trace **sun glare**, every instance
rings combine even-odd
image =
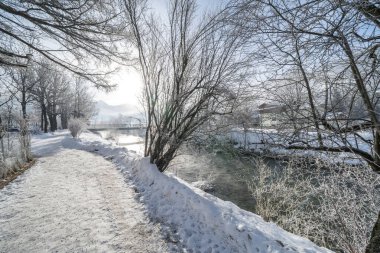
[[[126,104],[133,105],[139,108],[140,104],[139,99],[141,97],[142,81],[140,74],[136,70],[132,69],[121,69],[113,78],[111,82],[117,84],[117,88],[110,92],[106,92],[98,90],[95,91],[95,100],[101,100],[105,102],[110,105],[115,105]]]

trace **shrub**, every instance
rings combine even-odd
[[[70,119],[68,124],[68,128],[71,134],[74,138],[78,138],[79,136],[86,127],[85,120],[80,118],[73,118],[75,119]]]
[[[28,124],[27,120],[23,119],[21,119],[19,123],[20,127],[19,140],[20,145],[19,148],[19,156],[22,162],[27,162],[31,160],[32,159],[31,150],[31,138],[30,133],[28,129]]]
[[[248,183],[250,189],[256,201],[256,213],[260,214],[264,219],[275,222],[288,231],[307,237],[321,246],[327,247],[335,251],[352,253],[363,252],[370,237],[371,230],[376,220],[380,202],[380,177],[364,166],[353,166],[342,164],[332,164],[318,160],[312,162],[304,160],[291,160],[280,169],[269,168],[264,162],[258,162],[255,174]]]
[[[1,158],[0,161],[0,179],[4,178],[8,172],[8,169],[5,163]]]

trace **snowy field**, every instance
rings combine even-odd
[[[0,252],[73,252],[207,252],[212,253],[221,252],[332,252],[326,249],[318,247],[308,240],[285,231],[272,223],[265,222],[261,217],[241,209],[230,202],[223,201],[192,186],[172,175],[161,174],[146,158],[141,158],[137,153],[115,145],[92,133],[83,133],[79,141],[72,139],[67,132],[37,136],[33,139],[33,152],[41,157],[36,165],[0,192]]]

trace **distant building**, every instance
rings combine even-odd
[[[283,122],[285,117],[286,107],[285,105],[273,104],[264,103],[258,106],[258,113],[260,117],[260,125],[263,127],[272,127],[277,126]]]

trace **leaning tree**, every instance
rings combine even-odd
[[[134,39],[133,44],[138,52],[139,67],[143,76],[144,86],[144,99],[147,117],[147,124],[145,150],[145,156],[150,156],[151,162],[156,164],[160,171],[164,171],[175,156],[180,146],[191,137],[194,132],[209,119],[215,116],[230,113],[248,75],[248,60],[243,52],[245,39],[236,35],[239,31],[234,30],[223,21],[228,15],[227,10],[220,10],[213,14],[209,13],[202,16],[197,15],[196,0],[176,0],[170,2],[167,20],[162,20],[154,16],[146,7],[146,1],[124,0],[125,12]]]

